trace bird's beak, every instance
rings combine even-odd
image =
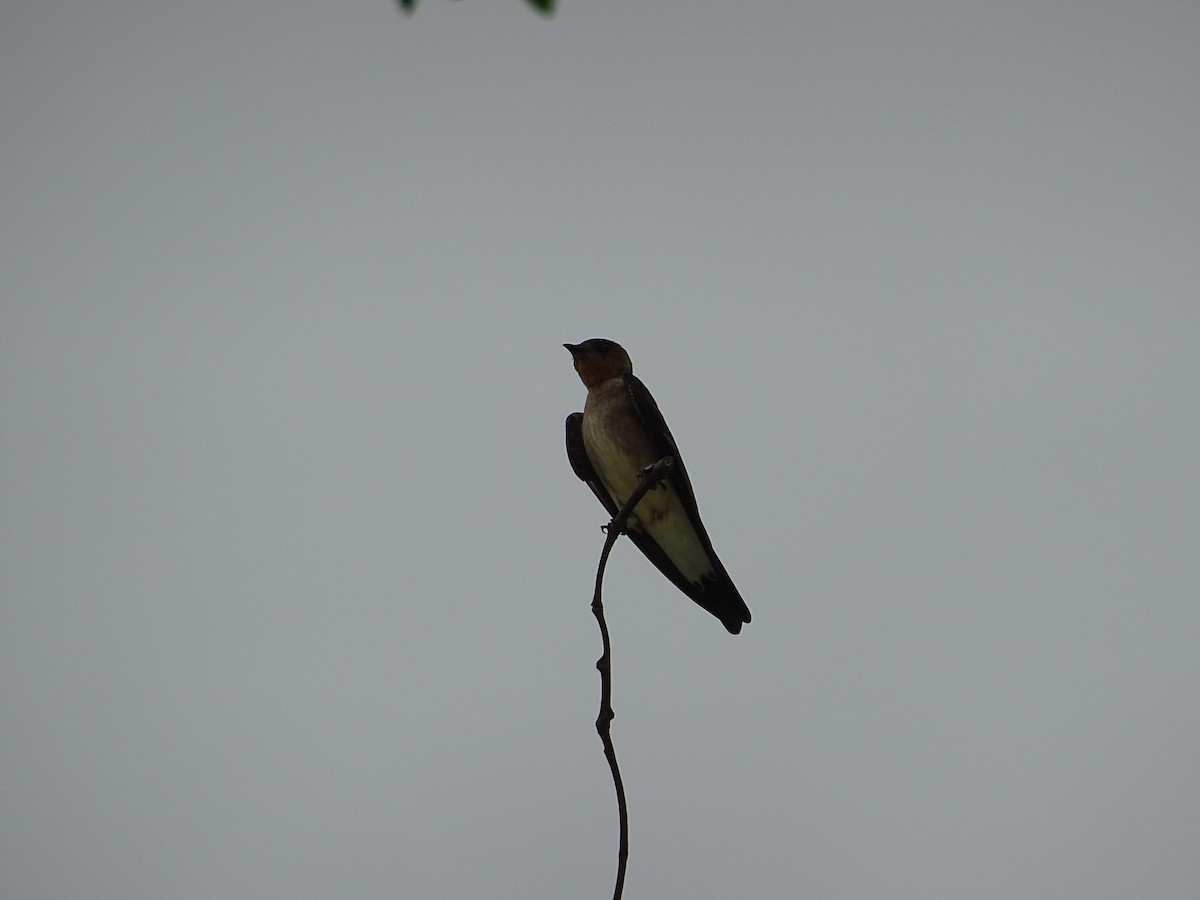
[[[579,349],[579,345],[568,343],[564,343],[563,346],[574,356]]]

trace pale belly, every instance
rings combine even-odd
[[[713,573],[713,566],[696,533],[676,492],[670,484],[665,482],[647,493],[635,508],[627,527],[648,533],[689,580],[698,583],[703,576]],[[656,452],[648,438],[621,439],[622,435],[639,435],[635,428],[612,427],[612,423],[590,422],[586,411],[583,426],[584,445],[600,479],[618,506],[622,506],[639,482],[643,470],[657,460]]]

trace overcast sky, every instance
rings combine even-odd
[[[407,19],[388,0],[4,2],[0,14],[0,896],[14,900],[608,898],[615,865],[616,803],[595,730],[599,638],[588,605],[605,514],[565,461],[561,423],[585,397],[562,343],[601,336],[624,344],[680,443],[710,535],[755,618],[737,638],[683,596],[625,541],[607,575],[618,747],[632,816],[627,900],[810,898],[814,900],[1193,900],[1200,869],[1200,4],[1181,2],[756,2],[565,0],[549,21],[518,0],[427,0]]]

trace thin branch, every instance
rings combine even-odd
[[[625,793],[611,737],[610,728],[614,714],[611,704],[611,688],[610,639],[601,599],[602,581],[608,558],[617,539],[623,531],[633,510],[647,492],[665,478],[674,465],[674,458],[667,456],[660,459],[644,472],[637,486],[608,526],[606,538],[598,566],[592,603],[592,610],[598,622],[602,639],[602,655],[595,665],[601,676],[601,692],[600,707],[596,725],[612,775],[617,799],[619,822],[618,866],[613,900],[621,900],[628,856],[628,819]]]

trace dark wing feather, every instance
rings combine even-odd
[[[651,393],[635,375],[627,374],[622,377],[636,409],[656,447],[659,458],[670,454],[674,459],[674,465],[667,479],[677,494],[696,533],[714,565],[715,578],[705,578],[698,586],[685,577],[646,533],[630,530],[628,535],[653,564],[683,592],[703,608],[719,618],[731,633],[739,633],[742,624],[751,622],[751,614],[713,548],[700,516],[691,483],[676,443]]]
[[[706,549],[712,551],[700,520],[691,482],[675,441],[653,397],[644,384],[633,374],[625,374],[623,379],[636,409],[656,447],[658,458],[668,455],[674,457],[674,465],[667,479],[672,484],[686,509],[689,518],[704,542]]]

